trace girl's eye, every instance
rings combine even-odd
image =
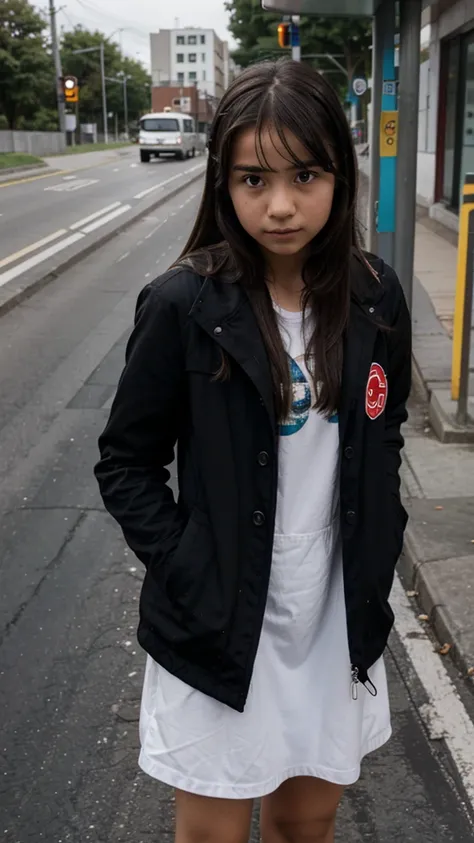
[[[258,175],[253,174],[246,176],[244,179],[244,183],[248,186],[253,188],[258,187],[259,187],[262,181],[260,177]]]
[[[310,184],[316,177],[317,179],[317,173],[312,172],[308,171],[303,171],[298,174],[297,179],[299,179],[301,184]]]

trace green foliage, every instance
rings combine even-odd
[[[57,100],[54,64],[49,38],[49,22],[26,0],[0,0],[0,119],[7,128],[50,131],[58,130]],[[61,46],[61,55],[64,75],[72,74],[79,78],[81,87],[80,92],[79,114],[81,122],[96,122],[102,126],[102,98],[99,51],[75,55],[74,50],[100,46],[104,40],[105,70],[106,76],[122,79],[126,73],[129,124],[133,125],[144,111],[149,110],[151,78],[140,63],[121,54],[117,45],[106,38],[103,33],[77,27],[73,31],[64,33]],[[120,127],[124,127],[124,90],[122,81],[107,82],[108,111],[118,115]]]
[[[371,54],[369,49],[372,42],[371,21],[366,18],[333,18],[313,16],[302,16],[300,29],[302,54],[318,69],[330,73],[329,79],[342,91],[347,91],[347,79],[356,71],[370,75]],[[230,31],[239,45],[233,56],[236,62],[243,67],[256,61],[290,54],[289,49],[279,49],[277,41],[277,25],[283,19],[281,15],[269,13],[262,9],[260,0],[226,0],[226,8],[230,15]],[[337,68],[333,61],[327,58],[327,54],[335,56],[338,63],[343,66],[347,74]],[[317,57],[309,58],[315,54],[324,54]]]
[[[102,126],[102,96],[99,49],[93,52],[75,54],[74,50],[98,47],[104,40],[104,60],[106,77],[114,78],[121,81],[107,81],[107,107],[109,113],[118,114],[120,125],[124,126],[124,105],[123,72],[127,77],[127,98],[130,125],[136,122],[141,114],[149,109],[151,78],[140,63],[127,57],[122,57],[118,45],[106,39],[100,31],[91,32],[79,26],[72,31],[64,33],[61,49],[62,64],[64,75],[73,75],[78,78],[80,90],[79,113],[81,122],[96,122]]]
[[[0,111],[5,117],[10,129],[17,128],[20,117],[24,120],[32,119],[38,109],[38,104],[46,96],[55,90],[53,64],[47,40],[47,25],[42,16],[25,0],[1,0],[0,5]]]

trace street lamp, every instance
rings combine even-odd
[[[102,41],[99,46],[73,50],[72,54],[83,54],[97,51],[98,49],[100,52],[100,65],[101,71],[102,93],[103,119],[104,137],[105,143],[108,143],[108,133],[107,100],[106,95],[105,72],[104,49],[104,42]]]

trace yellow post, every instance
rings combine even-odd
[[[452,375],[451,380],[451,394],[454,401],[459,401],[461,375],[462,353],[465,321],[465,306],[468,260],[469,226],[470,214],[474,209],[474,174],[467,174],[465,180],[461,202],[459,221],[458,254],[453,335]]]

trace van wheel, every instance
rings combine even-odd
[[[194,158],[195,158],[196,154],[196,150],[194,147],[192,150],[191,157]]]
[[[140,150],[140,161],[143,163],[149,163],[150,159],[150,153],[144,150]]]

